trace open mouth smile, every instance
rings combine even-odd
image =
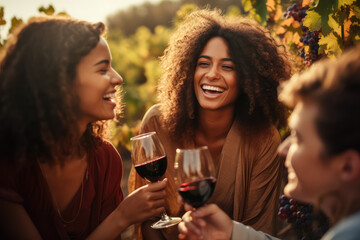
[[[116,93],[108,93],[104,95],[103,98],[104,100],[114,102],[115,94]]]
[[[226,90],[220,87],[208,85],[202,85],[201,87],[204,92],[204,93],[211,94],[219,94],[224,92]]]

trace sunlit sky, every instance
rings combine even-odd
[[[73,17],[93,22],[101,21],[106,22],[106,17],[109,15],[133,5],[137,5],[146,2],[156,3],[162,0],[0,0],[0,6],[4,6],[4,17],[7,22],[6,26],[1,28],[1,35],[6,38],[11,18],[15,16],[24,20],[27,21],[29,17],[39,15],[38,8],[42,6],[47,8],[51,3],[54,7],[56,12],[64,11]]]

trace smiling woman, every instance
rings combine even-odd
[[[280,141],[279,129],[286,124],[286,108],[277,101],[277,88],[280,82],[290,77],[292,69],[283,46],[275,41],[267,31],[249,19],[225,17],[215,11],[207,10],[200,10],[191,14],[177,29],[170,40],[169,45],[161,59],[162,74],[158,87],[158,104],[149,109],[143,119],[141,132],[156,131],[164,144],[168,159],[168,168],[165,175],[169,180],[167,187],[167,212],[172,216],[181,216],[184,210],[178,199],[177,191],[173,178],[175,152],[177,148],[192,148],[206,145],[209,149],[216,167],[217,181],[214,192],[209,202],[217,203],[226,213],[234,219],[248,224],[259,230],[269,233],[275,233],[277,210],[283,164],[276,151]],[[176,229],[168,229],[161,232],[155,232],[148,228],[149,222],[142,224],[142,234],[145,239],[177,239]],[[145,183],[132,171],[129,180],[129,189],[133,190]]]
[[[121,187],[122,169],[122,160],[115,148],[105,138],[106,120],[113,119],[121,104],[116,93],[123,79],[111,66],[111,55],[107,42],[102,36],[105,30],[104,23],[91,23],[70,18],[54,17],[38,17],[31,19],[14,33],[7,43],[0,61],[0,230],[0,239],[112,239],[119,238],[120,233],[130,225],[160,214],[164,209],[165,181],[140,188],[130,196],[124,199]]]

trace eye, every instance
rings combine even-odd
[[[233,69],[235,68],[231,65],[223,65],[222,68],[227,71],[235,70]]]
[[[99,72],[104,74],[107,73],[108,69],[100,69]]]
[[[210,65],[208,62],[200,61],[202,62],[198,62],[198,66],[201,67],[206,67]]]

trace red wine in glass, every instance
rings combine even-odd
[[[165,174],[167,167],[167,158],[166,156],[162,156],[153,160],[151,160],[147,162],[135,165],[136,172],[143,178],[153,183],[159,181],[164,174]]]
[[[131,157],[135,168],[137,172],[140,176],[148,181],[153,183],[160,180],[165,173],[167,168],[167,159],[166,154],[164,148],[157,135],[156,132],[150,132],[135,136],[130,139],[131,143]],[[177,224],[181,222],[181,218],[177,217],[169,217],[164,210],[160,220],[150,226],[155,229],[160,229],[169,227]]]
[[[215,186],[216,181],[215,168],[209,151],[207,146],[197,148],[193,149],[177,149],[176,151],[174,168],[175,170],[175,181],[180,195],[185,202],[196,208],[200,207],[206,203],[208,199],[212,196]]]
[[[209,198],[211,197],[215,187],[216,181],[213,177],[209,177],[207,178],[199,179],[191,182],[183,183],[180,185],[178,189],[179,193],[184,201],[189,204],[193,206],[194,208],[198,208],[204,205]]]

